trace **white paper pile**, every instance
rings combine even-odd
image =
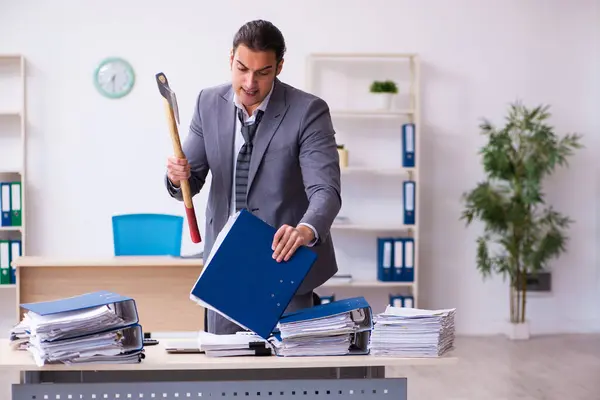
[[[234,334],[216,334],[200,331],[198,338],[199,349],[205,353],[209,357],[251,356],[263,356],[272,354],[271,347],[267,341],[255,334],[248,332],[238,332]]]
[[[325,317],[286,323],[279,323],[278,327],[281,334],[270,337],[270,341],[273,345],[278,355],[285,356],[309,356],[344,355],[349,353],[353,338],[357,328],[357,324],[353,321],[349,312]]]
[[[412,308],[394,307],[388,305],[384,312],[376,316],[375,323],[370,340],[370,354],[377,355],[408,357],[438,357],[443,355],[454,347],[454,318],[456,309],[434,310],[425,310]]]
[[[139,326],[123,328],[124,320],[116,314],[113,308],[104,305],[77,311],[72,311],[47,315],[40,315],[28,310],[21,322],[11,330],[11,336],[15,342],[19,343],[18,347],[30,351],[38,367],[50,363],[82,363],[103,362],[118,363],[139,362],[140,352],[127,353],[126,349],[127,345],[136,345],[144,340],[138,336],[143,335]],[[124,331],[129,331],[126,338]]]
[[[16,350],[26,350],[29,343],[30,334],[29,333],[29,329],[26,325],[24,321],[21,321],[11,329],[10,334],[9,341],[12,348]]]

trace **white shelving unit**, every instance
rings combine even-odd
[[[0,218],[0,240],[21,241],[21,255],[27,254],[26,228],[26,186],[27,181],[26,168],[27,161],[26,156],[26,61],[22,55],[16,54],[0,54],[0,182],[20,182],[21,191],[18,196],[10,196],[14,200],[20,199],[20,226],[4,226]],[[1,284],[0,289],[16,289],[16,284]]]
[[[419,305],[418,290],[420,265],[419,260],[420,184],[419,180],[420,150],[420,76],[418,54],[318,53],[307,56],[306,90],[324,99],[328,103],[336,132],[336,141],[348,150],[348,165],[342,168],[342,209],[339,215],[344,219],[334,223],[332,233],[341,275],[352,274],[352,281],[332,279],[318,289],[319,294],[330,294],[333,289],[348,291],[347,295],[380,295],[379,302],[389,302],[389,295],[413,296],[415,308]],[[377,277],[377,237],[414,237],[414,280],[410,282],[398,281],[380,281]],[[373,80],[393,80],[398,86],[398,92],[391,107],[383,109],[376,106],[369,89]],[[406,123],[413,123],[415,127],[415,167],[405,168],[402,163],[402,126]],[[404,225],[403,218],[402,187],[405,180],[415,180],[415,225]],[[375,311],[381,312],[382,303]]]

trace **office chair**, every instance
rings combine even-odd
[[[183,224],[183,217],[173,215],[144,213],[146,214],[131,214],[117,215],[112,217],[114,252],[115,256],[132,256],[136,255],[145,256],[150,256],[154,255],[163,256],[181,256],[181,248]]]

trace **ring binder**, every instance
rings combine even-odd
[[[407,123],[402,126],[402,135],[403,157],[403,167],[408,168],[415,167],[415,123]]]
[[[27,350],[31,352],[38,366],[60,362],[69,364],[102,362],[109,363],[139,362],[144,356],[144,334],[140,324],[135,300],[129,297],[106,291],[97,291],[76,296],[49,301],[21,304],[21,307],[28,311],[22,322],[13,329],[14,340],[21,340],[17,334],[23,327],[29,343]]]
[[[276,229],[245,209],[243,209],[231,217],[216,239],[215,244],[197,281],[190,292],[190,298],[202,306],[219,313],[245,329],[252,331],[262,338],[267,339],[316,260],[316,253],[307,247],[301,245],[288,261],[277,262],[272,256],[273,252],[271,246]]]

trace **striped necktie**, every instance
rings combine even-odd
[[[264,111],[259,110],[256,115],[254,123],[247,125],[244,122],[244,118],[242,110],[238,108],[238,117],[242,126],[241,131],[245,142],[242,146],[238,154],[236,165],[235,186],[235,196],[236,212],[247,206],[246,201],[248,181],[250,163],[253,147],[253,139]]]

